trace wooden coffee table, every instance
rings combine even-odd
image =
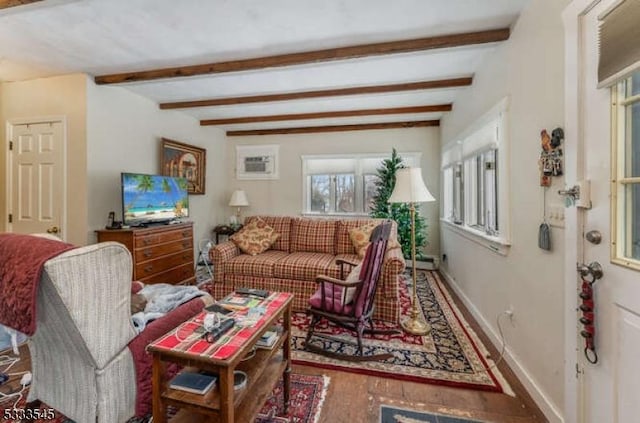
[[[291,307],[293,294],[274,292],[261,303],[267,311],[254,326],[242,327],[237,325],[217,342],[209,343],[194,330],[201,327],[205,312],[184,323],[149,345],[148,350],[153,354],[153,423],[166,423],[166,408],[169,404],[180,409],[170,422],[252,422],[282,375],[284,384],[284,411],[287,412],[289,398],[291,363]],[[175,363],[188,367],[215,373],[219,375],[216,388],[203,395],[195,394],[169,388],[165,373],[167,363]],[[282,316],[282,331],[273,349],[257,349],[254,358],[242,361],[251,351],[264,332],[277,323]],[[241,370],[248,374],[247,387],[234,392],[233,370]]]

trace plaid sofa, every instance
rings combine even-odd
[[[209,289],[214,298],[221,298],[238,287],[245,287],[290,292],[294,294],[293,309],[297,311],[305,311],[308,306],[308,300],[317,288],[315,281],[316,276],[321,274],[340,278],[340,269],[335,262],[339,257],[359,262],[358,257],[349,236],[349,229],[360,227],[376,219],[362,219],[336,220],[275,216],[259,216],[281,235],[270,250],[255,256],[243,254],[233,242],[229,241],[217,245],[210,250],[210,258],[213,264],[214,277]],[[383,269],[383,276],[379,283],[374,305],[375,309],[372,318],[397,323],[399,314],[399,295],[398,288],[399,278],[405,267],[405,262],[400,248],[388,250]],[[397,239],[397,225],[393,222],[391,239]],[[247,224],[258,216],[253,216],[246,219]]]

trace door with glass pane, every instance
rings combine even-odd
[[[599,34],[602,21],[618,0],[575,0],[565,11],[567,72],[566,103],[566,182],[569,188],[583,180],[589,180],[591,207],[566,207],[565,259],[567,356],[565,400],[565,421],[626,423],[636,421],[640,415],[640,365],[637,360],[640,355],[640,95],[640,73],[624,79],[610,87],[598,88]],[[581,198],[585,201],[588,185],[582,184]]]

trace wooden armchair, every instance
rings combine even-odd
[[[369,245],[362,263],[353,269],[350,275],[345,280],[343,268],[345,264],[352,266],[358,265],[344,260],[338,260],[337,264],[341,265],[341,280],[322,275],[317,277],[316,283],[320,286],[309,300],[309,306],[307,313],[311,315],[311,321],[305,341],[305,348],[310,351],[351,361],[379,360],[389,358],[391,354],[365,355],[362,343],[362,337],[364,333],[374,334],[396,332],[392,330],[376,330],[373,325],[372,318],[374,306],[374,299],[379,281],[381,277],[383,261],[391,228],[391,221],[386,221],[374,229],[371,236]],[[347,355],[331,352],[319,347],[311,342],[316,325],[324,318],[341,327],[354,331],[357,337],[357,356]]]

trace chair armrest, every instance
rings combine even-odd
[[[352,266],[356,266],[361,263],[358,261],[349,260],[344,258],[337,258],[335,262],[337,265],[341,265],[346,264]]]
[[[211,248],[209,252],[209,258],[213,266],[214,272],[213,283],[222,283],[224,280],[224,263],[232,258],[240,255],[241,253],[240,249],[231,241],[226,241]]]
[[[316,283],[322,283],[322,284],[326,282],[336,285],[349,288],[350,287],[354,287],[362,283],[362,280],[359,280],[350,282],[330,277],[331,276],[322,275],[318,275],[316,278]]]

